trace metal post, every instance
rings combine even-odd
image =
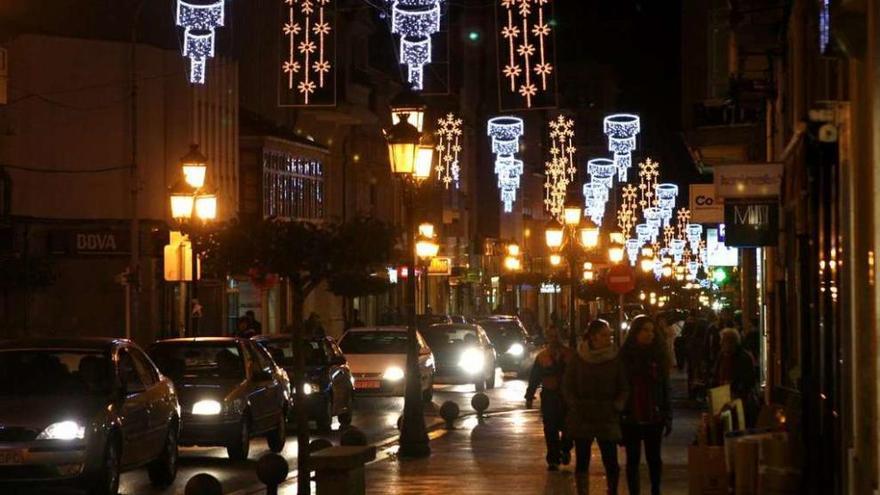
[[[191,301],[189,309],[190,315],[190,337],[198,337],[198,329],[199,317],[196,312],[196,308],[198,305],[198,280],[199,276],[198,263],[198,253],[196,247],[195,238],[195,234],[190,234],[191,254],[191,262],[192,288],[190,298]]]
[[[135,8],[132,19],[129,55],[130,99],[130,144],[131,150],[128,179],[129,185],[131,217],[130,222],[130,250],[128,282],[125,287],[126,295],[125,321],[126,325],[126,339],[138,333],[140,276],[139,264],[140,250],[140,224],[138,202],[139,186],[137,124],[137,75],[136,71],[137,59],[137,32],[138,22],[145,2],[140,0]]]
[[[419,354],[416,333],[416,298],[417,292],[415,276],[416,259],[415,246],[415,225],[413,219],[413,185],[405,182],[404,187],[405,211],[406,216],[405,227],[407,242],[407,254],[406,259],[409,266],[410,275],[407,279],[407,325],[408,343],[405,381],[405,393],[403,417],[401,423],[399,455],[403,457],[426,457],[430,455],[429,441],[424,421],[420,373]]]
[[[569,345],[570,349],[576,349],[577,342],[576,327],[576,308],[575,310],[577,284],[575,276],[577,260],[576,249],[575,243],[578,241],[570,231],[570,236],[568,244],[568,259],[570,283],[569,304]]]

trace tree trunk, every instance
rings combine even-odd
[[[297,430],[297,443],[298,495],[310,495],[309,446],[309,429],[304,388],[305,378],[305,357],[302,342],[305,337],[303,330],[303,309],[306,293],[301,281],[291,280],[292,293],[292,329],[291,343],[294,360],[294,374],[293,378],[295,386],[294,412]]]

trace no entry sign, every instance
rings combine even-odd
[[[607,286],[609,290],[617,294],[625,294],[635,289],[635,275],[632,269],[626,264],[611,266],[607,278]]]

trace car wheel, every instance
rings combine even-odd
[[[247,459],[249,454],[250,438],[250,428],[247,416],[244,416],[241,421],[238,436],[231,444],[227,446],[227,452],[230,459],[239,461]]]
[[[159,456],[148,465],[148,473],[150,481],[154,486],[163,487],[171,485],[176,477],[178,466],[178,431],[177,422],[173,421],[169,425],[165,443],[162,451]]]
[[[286,423],[285,418],[286,414],[282,411],[279,417],[278,426],[273,430],[268,433],[266,437],[269,448],[274,453],[280,453],[284,448],[286,441]]]
[[[318,431],[322,433],[327,433],[331,431],[332,427],[332,402],[327,398],[318,418],[316,418],[316,426]]]
[[[91,495],[117,495],[119,486],[121,453],[120,444],[118,438],[115,434],[108,437],[108,439],[102,466],[101,471],[97,476],[89,492]]]

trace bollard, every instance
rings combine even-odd
[[[471,404],[472,406],[477,413],[479,417],[482,417],[485,411],[489,408],[490,402],[489,398],[486,394],[482,393],[477,393],[472,397]]]
[[[316,472],[316,495],[364,495],[366,491],[365,472],[364,465],[376,459],[376,448],[372,446],[339,446],[325,449],[309,457],[309,469]]]
[[[457,403],[450,401],[445,401],[441,406],[439,412],[441,417],[445,420],[447,429],[453,429],[455,420],[459,417],[460,413],[460,409]]]
[[[319,451],[333,446],[332,442],[329,440],[321,438],[318,438],[311,441],[309,445],[309,452],[314,453]]]
[[[222,495],[223,491],[221,483],[212,475],[205,473],[200,473],[190,478],[185,486],[184,495]]]
[[[257,463],[257,477],[267,488],[266,495],[278,495],[278,486],[287,478],[289,471],[289,466],[286,460],[282,456],[273,453],[269,453],[260,457]]]
[[[348,427],[342,434],[340,438],[340,446],[365,446],[368,444],[366,436],[361,430],[355,427]]]

